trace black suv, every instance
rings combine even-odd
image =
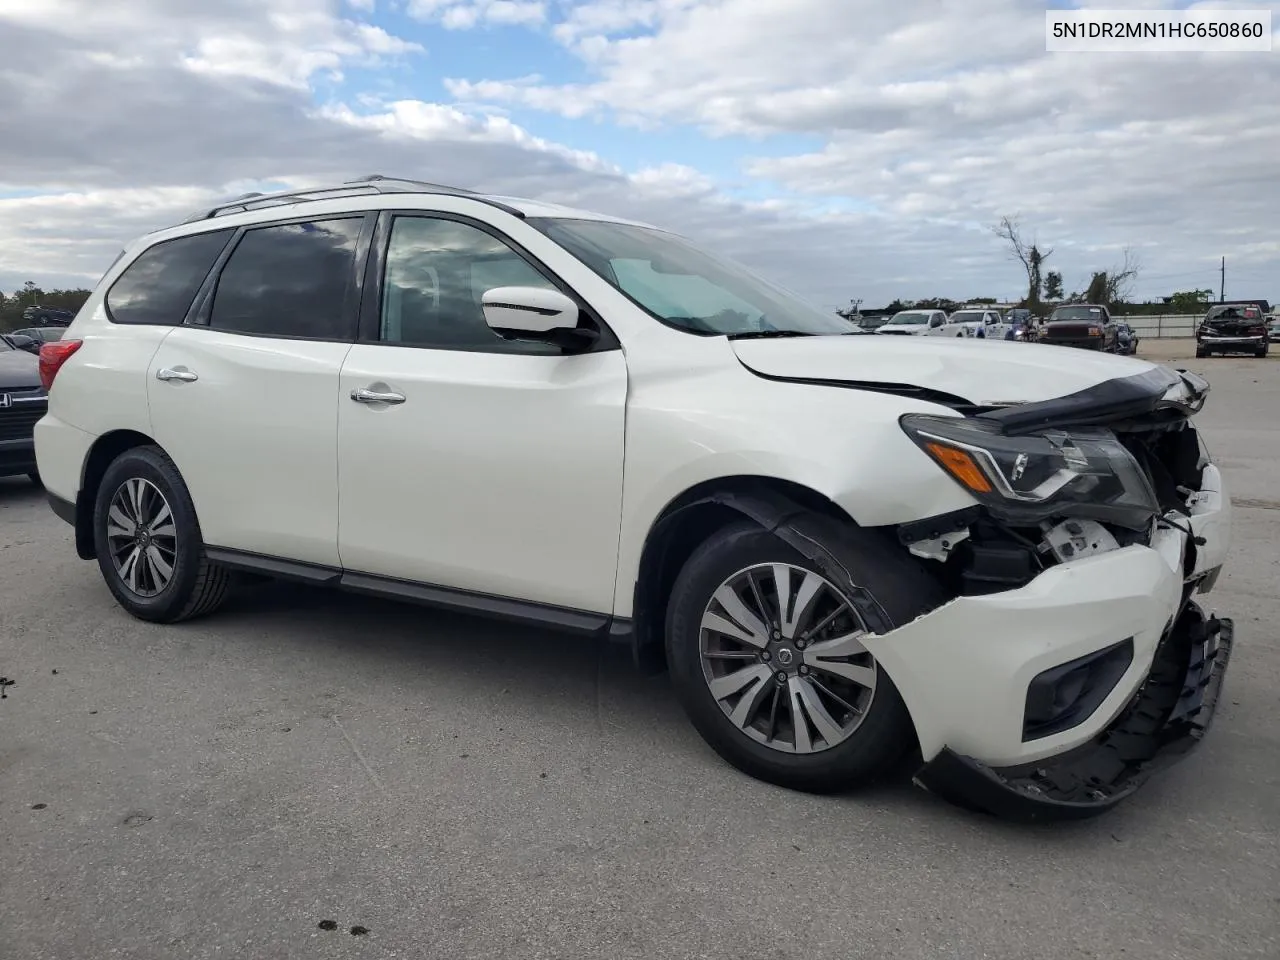
[[[7,338],[0,336],[0,477],[27,474],[35,482],[39,482],[33,442],[34,425],[47,411],[47,395],[41,384],[38,359],[30,353],[14,348]]]
[[[33,326],[69,326],[75,316],[74,312],[65,309],[33,305],[24,309],[22,319],[27,323]]]

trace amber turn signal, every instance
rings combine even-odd
[[[964,486],[975,493],[984,494],[992,492],[992,485],[968,452],[935,442],[927,442],[925,447],[935,460]]]

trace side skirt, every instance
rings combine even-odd
[[[357,593],[410,602],[517,623],[547,627],[577,634],[608,638],[615,642],[630,643],[631,620],[605,614],[497,596],[284,559],[226,548],[208,546],[205,551],[208,558],[231,569],[263,575],[273,578],[335,588]]]

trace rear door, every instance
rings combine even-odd
[[[325,565],[338,565],[337,406],[339,371],[355,337],[360,275],[356,265],[367,247],[373,217],[347,215],[270,224],[246,229],[235,237],[213,279],[206,283],[188,323],[173,330],[154,354],[147,377],[154,435],[178,466],[192,494],[205,542],[212,546]]]

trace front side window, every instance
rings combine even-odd
[[[454,220],[420,216],[398,216],[394,219],[387,249],[380,320],[379,340],[389,343],[482,352],[561,353],[558,347],[545,343],[506,340],[495,333],[486,323],[481,302],[485,291],[498,287],[527,286],[552,289],[556,286],[502,240],[474,226]]]
[[[354,278],[356,248],[363,224],[362,216],[301,223],[280,224],[246,230],[221,272],[214,295],[209,326],[223,331],[289,338],[348,340],[354,337],[354,312],[347,309],[347,295]]]
[[[528,221],[657,319],[680,330],[701,335],[844,334],[855,329],[849,321],[811,305],[738,263],[716,258],[682,238],[656,229],[601,221],[554,218],[532,218]]]
[[[130,324],[178,325],[183,322],[197,292],[234,231],[224,230],[187,236],[161,242],[144,251],[114,282],[106,295],[105,302],[109,319],[115,323]]]

